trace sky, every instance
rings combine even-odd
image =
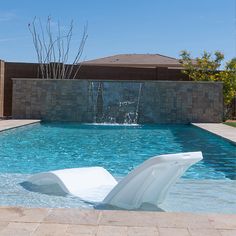
[[[236,0],[65,0],[0,0],[0,59],[7,61],[32,62],[37,62],[36,54],[33,46],[31,34],[28,29],[28,24],[37,16],[44,23],[49,15],[54,23],[59,21],[63,29],[69,26],[71,20],[74,20],[73,37],[69,61],[72,61],[79,44],[82,34],[84,25],[88,22],[88,36],[84,50],[82,60],[88,60],[118,54],[143,53],[156,53],[178,58],[181,50],[188,50],[193,57],[200,56],[204,50],[211,52],[218,50],[225,54],[226,61],[236,56]]]

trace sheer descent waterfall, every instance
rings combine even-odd
[[[140,105],[140,101],[142,90],[143,83],[131,83],[125,86],[122,82],[99,82],[90,82],[89,89],[89,97],[90,95],[89,101],[91,102],[90,106],[93,111],[93,119],[95,123],[123,124],[137,124],[138,122]],[[116,89],[111,90],[110,85],[112,83],[114,87],[114,83],[117,83]]]

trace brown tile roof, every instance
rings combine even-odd
[[[98,65],[105,66],[128,66],[137,67],[135,66],[142,67],[181,67],[181,65],[178,60],[178,59],[158,54],[120,54],[112,56],[111,56],[83,62],[83,64],[88,65],[95,65],[100,66]]]

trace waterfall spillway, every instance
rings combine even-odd
[[[104,114],[103,113],[103,83],[101,82],[99,82],[98,87],[97,93],[96,108],[96,119],[95,117],[96,123],[102,123],[104,119],[103,118]]]
[[[105,82],[97,81],[94,82],[89,82],[93,84],[89,86],[93,91],[89,93],[91,103],[90,107],[93,107],[93,121],[96,123],[122,124],[137,124],[140,110],[140,102],[142,91],[143,83],[138,83],[130,82],[127,86],[127,83],[106,81]],[[114,90],[114,82],[117,85]]]

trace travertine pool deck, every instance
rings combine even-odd
[[[24,235],[41,236],[45,235],[68,236],[76,235],[97,236],[116,236],[120,235],[125,236],[179,236],[236,236],[236,215],[207,214],[174,213],[152,212],[116,211],[84,210],[80,209],[63,209],[31,208],[7,207],[2,207],[0,210],[0,235],[19,236]]]
[[[210,132],[214,134],[230,141],[236,144],[236,128],[224,124],[218,123],[192,123],[193,125]]]
[[[41,121],[39,120],[21,120],[11,119],[9,120],[0,120],[0,132],[2,131],[11,129],[27,125],[31,124],[38,123]]]

